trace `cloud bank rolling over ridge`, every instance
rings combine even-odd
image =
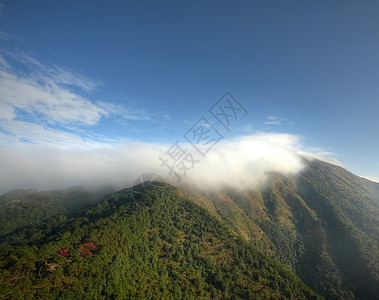
[[[45,145],[21,144],[14,146],[0,146],[0,193],[17,188],[56,189],[79,185],[88,186],[113,185],[119,188],[130,186],[139,175],[151,172],[159,174],[168,182],[176,184],[174,177],[168,176],[169,170],[162,165],[159,158],[171,146],[167,144],[159,144],[133,142],[126,144],[116,144],[106,148],[66,149]],[[199,187],[214,188],[225,186],[237,188],[256,188],[265,183],[267,173],[272,172],[294,175],[302,171],[304,166],[302,157],[299,153],[299,137],[287,134],[272,134],[260,133],[255,135],[246,136],[220,142],[209,152],[205,158],[199,160],[182,180],[181,184],[194,184]],[[181,145],[189,149],[191,145]]]
[[[122,119],[149,122],[158,115],[139,109],[132,109],[104,101],[91,101],[90,93],[97,89],[102,83],[58,66],[47,66],[22,52],[16,53],[6,52],[0,59],[0,193],[19,188],[56,189],[79,185],[89,186],[100,185],[114,185],[120,188],[130,186],[139,175],[150,172],[160,174],[167,182],[175,183],[175,179],[168,176],[169,170],[162,166],[159,159],[169,148],[172,144],[158,143],[126,142],[121,139],[109,139],[87,130],[106,118]],[[237,188],[249,188],[262,186],[269,172],[280,172],[284,174],[296,174],[304,168],[302,156],[313,157],[319,153],[319,159],[331,155],[319,149],[304,150],[299,136],[290,134],[279,134],[259,132],[254,134],[221,141],[203,158],[196,162],[192,170],[188,171],[181,183],[188,183],[203,187],[212,187],[229,186]],[[14,69],[8,61],[16,61],[24,66],[25,71],[21,72]],[[269,117],[270,125],[278,125],[282,121],[276,117]],[[185,148],[190,149],[192,145],[182,144]]]

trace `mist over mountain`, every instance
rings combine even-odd
[[[290,299],[379,300],[379,117],[379,38],[379,1],[52,1],[0,1],[0,299]]]
[[[272,173],[268,182],[263,189],[242,191],[234,189],[198,193],[191,189],[186,190],[192,199],[229,224],[233,230],[257,247],[265,251],[285,265],[291,268],[303,281],[329,299],[375,299],[378,294],[379,247],[378,243],[379,231],[379,184],[360,178],[340,167],[317,160],[307,161],[304,170],[295,176],[288,176],[278,173]]]
[[[37,227],[35,231],[43,232],[37,240],[28,242],[28,246],[10,247],[6,241],[2,243],[0,253],[1,263],[0,292],[3,297],[13,299],[27,297],[47,298],[88,297],[92,299],[110,298],[185,299],[211,298],[216,299],[254,299],[271,298],[276,299],[291,298],[321,299],[318,295],[287,270],[232,233],[227,226],[212,216],[204,209],[183,197],[174,187],[160,183],[152,183],[146,187],[138,186],[111,194],[98,204],[89,207],[74,218],[68,219],[60,217]],[[10,243],[23,243],[21,238]]]
[[[215,298],[266,299],[270,298],[309,299],[317,296],[297,283],[290,293],[285,287],[294,286],[293,276],[297,276],[302,282],[327,299],[376,299],[378,294],[379,254],[378,240],[379,234],[379,184],[360,178],[340,167],[322,161],[302,159],[303,169],[295,175],[272,172],[265,175],[265,184],[246,189],[230,185],[218,188],[214,185],[207,191],[194,184],[180,185],[178,189],[163,183],[148,183],[110,194],[101,200],[101,193],[95,194],[76,189],[56,192],[16,191],[1,196],[0,214],[12,216],[1,220],[2,228],[9,228],[0,238],[0,246],[2,258],[0,292],[15,298],[28,281],[27,295],[61,297],[70,291],[76,295],[90,293],[91,297],[143,297],[155,299],[157,294],[169,298],[182,297],[186,298],[209,297]],[[51,203],[65,203],[65,208],[52,210]],[[79,277],[87,283],[79,288]],[[238,239],[237,246],[232,246],[233,242],[233,236]],[[97,251],[87,249],[92,242]],[[83,251],[90,251],[92,255],[83,255]],[[22,223],[23,216],[30,221]],[[253,259],[246,262],[246,255]],[[112,285],[107,278],[114,278]]]
[[[159,158],[170,148],[171,144],[130,142],[126,143],[103,145],[86,145],[90,148],[64,148],[48,145],[21,145],[9,147],[0,145],[0,192],[4,193],[14,189],[23,189],[28,188],[44,190],[67,188],[73,186],[98,187],[111,184],[119,189],[133,185],[134,181],[139,175],[149,172],[160,174],[168,183],[176,184],[176,178],[168,176],[169,170],[164,168]],[[205,189],[214,188],[218,189],[227,186],[242,189],[263,186],[269,172],[278,172],[288,175],[294,175],[300,172],[305,166],[303,157],[318,157],[327,161],[332,159],[333,163],[339,162],[332,158],[330,153],[321,152],[304,147],[299,136],[288,134],[262,133],[222,140],[213,147],[206,157],[195,156],[196,164],[183,178],[183,182]],[[183,143],[182,148],[189,150],[191,146]]]
[[[20,229],[28,226],[37,224],[41,221],[60,214],[65,214],[69,215],[78,210],[88,205],[98,202],[107,194],[114,189],[110,187],[104,187],[90,190],[79,187],[73,187],[68,189],[51,191],[27,190],[14,190],[0,196],[0,218],[1,222],[0,231],[0,238]]]

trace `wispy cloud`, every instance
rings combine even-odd
[[[248,132],[249,133],[253,132],[254,128],[254,126],[252,125],[248,125],[244,127],[243,130],[244,132]]]
[[[367,176],[362,176],[362,177],[367,179],[371,181],[379,183],[379,177]]]
[[[149,113],[144,110],[140,109],[137,109],[127,108],[118,104],[111,103],[107,102],[99,101],[95,104],[102,108],[110,114],[114,116],[117,116],[123,119],[127,120],[144,121],[148,121],[152,119],[152,114]]]
[[[143,110],[103,101],[90,101],[90,94],[103,84],[99,80],[91,79],[82,74],[75,72],[64,67],[45,65],[41,63],[36,59],[20,51],[14,52],[0,51],[0,128],[7,137],[6,142],[17,140],[21,142],[52,144],[62,147],[66,142],[66,147],[85,146],[84,140],[90,142],[91,146],[103,142],[89,137],[80,128],[97,125],[104,116],[114,120],[139,121],[151,121],[155,115]],[[22,70],[13,68],[9,61],[18,61],[23,66]]]
[[[3,69],[9,69],[11,68],[9,64],[7,62],[3,57],[4,56],[0,55],[0,67]],[[0,34],[1,36],[1,32]]]
[[[18,110],[41,119],[42,120],[52,124],[58,123],[62,124],[67,123],[75,123],[85,125],[93,125],[97,123],[102,116],[107,114],[107,112],[95,105],[90,101],[79,95],[61,87],[53,80],[50,78],[42,76],[35,78],[28,76],[22,76],[2,70],[0,70],[0,100],[3,107],[7,107],[6,112],[13,111],[14,114]],[[5,115],[0,111],[0,117],[9,120],[9,112]]]
[[[70,71],[55,67],[55,68],[45,66],[41,64],[34,58],[22,53],[11,56],[29,66],[32,65],[33,72],[26,73],[15,70],[8,65],[3,56],[0,72],[0,102],[3,109],[0,113],[0,119],[11,120],[16,116],[22,118],[23,114],[27,114],[30,117],[37,118],[41,121],[51,124],[67,124],[71,123],[83,125],[95,125],[101,118],[109,113],[99,107],[84,97],[65,88],[62,84],[67,84],[81,88],[85,90],[92,89],[95,84],[91,80],[87,80],[81,75],[77,75]]]
[[[268,116],[266,121],[264,123],[265,125],[270,126],[277,126],[282,125],[282,122],[283,120],[276,116]]]
[[[21,37],[14,34],[5,32],[1,30],[0,31],[0,40],[4,40],[7,41],[5,40],[19,41],[23,41],[23,37],[22,39]]]
[[[27,144],[30,146],[32,144],[38,145],[44,147],[48,146],[57,148],[68,149],[83,149],[106,148],[112,147],[109,140],[103,142],[92,136],[85,134],[78,135],[77,130],[73,133],[66,130],[62,130],[41,125],[29,122],[15,120],[10,123],[0,119],[0,126],[3,131],[1,141],[2,139],[2,144],[8,145]],[[114,144],[117,141],[113,141]]]
[[[154,121],[158,115],[139,109],[134,106],[126,107],[113,103],[91,100],[89,95],[102,85],[101,83],[63,67],[44,65],[36,59],[22,52],[13,53],[2,52],[0,58],[0,193],[15,188],[37,188],[41,189],[58,188],[81,184],[112,184],[123,186],[132,184],[135,178],[145,172],[156,172],[165,177],[165,173],[158,158],[166,151],[170,145],[162,144],[125,142],[120,139],[110,140],[89,132],[88,128],[97,124],[104,118],[111,118],[128,122]],[[303,169],[303,161],[300,154],[315,155],[325,155],[321,149],[309,153],[302,147],[299,136],[287,134],[262,133],[221,141],[193,171],[185,178],[190,184],[226,185],[245,188],[263,184],[268,172],[280,172],[286,174],[295,174]],[[270,115],[266,125],[279,125],[283,120]],[[13,69],[11,60],[16,60],[25,68]]]
[[[68,68],[56,65],[46,65],[41,63],[35,58],[21,51],[14,52],[7,51],[3,51],[3,53],[15,60],[21,63],[25,66],[32,70],[31,74],[37,79],[44,79],[41,81],[45,81],[48,79],[52,80],[55,84],[59,85],[63,85],[74,86],[79,88],[87,92],[92,91],[104,84],[99,80],[92,79],[78,72],[74,72],[69,69]]]
[[[342,162],[336,158],[336,154],[332,152],[329,152],[319,148],[304,148],[306,149],[298,152],[298,153],[306,158],[310,160],[314,159],[318,159],[335,165],[343,167],[344,166]]]
[[[10,37],[10,35],[3,31],[0,31],[0,39],[4,40],[8,40]],[[1,14],[1,9],[0,11],[0,16]]]

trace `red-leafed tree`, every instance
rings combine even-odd
[[[69,253],[67,249],[64,249],[60,251],[59,254],[60,255],[63,257],[67,257]]]
[[[83,242],[82,247],[80,251],[81,255],[83,255],[84,256],[93,254],[92,251],[96,251],[98,250],[96,246],[95,246],[93,242],[89,243],[84,243]]]

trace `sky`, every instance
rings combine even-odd
[[[379,83],[379,1],[40,1],[0,1],[0,193],[16,188],[60,188],[78,183],[112,181],[116,177],[122,182],[131,181],[142,172],[157,172],[176,177],[181,169],[174,171],[167,158],[184,158],[197,178],[207,178],[210,174],[201,176],[199,171],[213,168],[220,174],[234,174],[249,165],[254,174],[263,174],[265,170],[301,170],[299,159],[288,152],[322,158],[342,166],[355,174],[379,181]],[[216,168],[220,163],[228,166],[223,171]],[[241,171],[241,178],[250,174]]]

